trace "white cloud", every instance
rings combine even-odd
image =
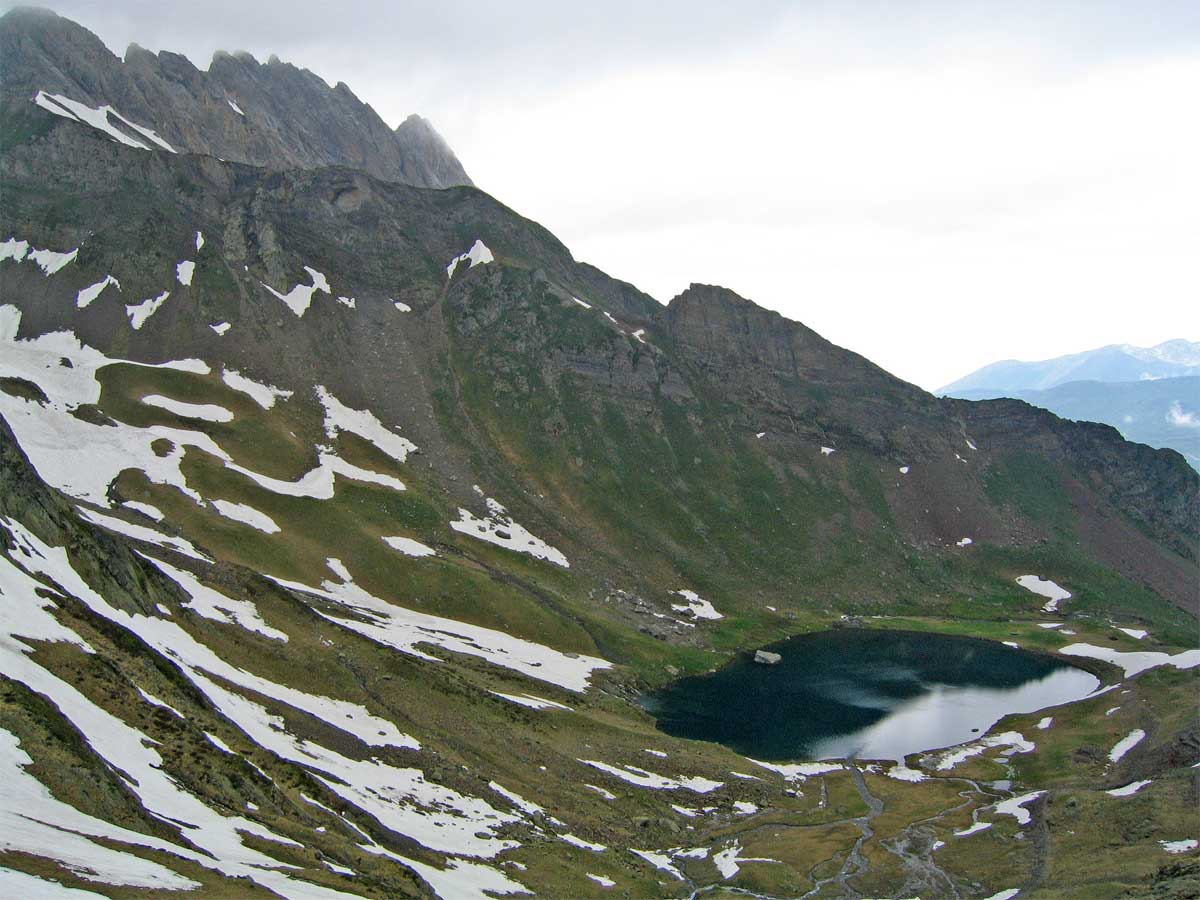
[[[1200,421],[1193,412],[1184,412],[1179,401],[1175,401],[1172,405],[1166,417],[1168,422],[1176,426],[1191,428],[1200,428]]]

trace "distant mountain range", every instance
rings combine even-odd
[[[1029,362],[1005,360],[990,364],[939,389],[936,394],[978,399],[1017,395],[1011,392],[1026,390],[1045,390],[1073,381],[1130,382],[1200,374],[1200,343],[1177,338],[1146,349],[1126,344],[1116,344],[1042,361]]]
[[[1120,344],[1037,362],[1003,361],[986,366],[941,389],[937,393],[973,401],[1006,397],[1023,400],[1072,420],[1100,422],[1114,426],[1128,439],[1159,448],[1172,448],[1183,454],[1193,466],[1200,469],[1200,343],[1177,339],[1147,349]]]

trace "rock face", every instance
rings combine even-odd
[[[753,659],[755,663],[767,665],[775,665],[781,662],[782,658],[780,654],[759,649],[755,653]]]
[[[184,56],[165,51],[157,54],[132,44],[122,62],[97,37],[81,26],[46,10],[17,8],[0,18],[0,57],[3,61],[2,98],[6,107],[5,124],[19,110],[37,116],[51,115],[29,103],[41,92],[65,97],[95,110],[107,106],[131,122],[151,129],[175,149],[274,169],[345,165],[384,179],[421,187],[442,188],[472,183],[454,153],[427,121],[413,116],[393,132],[371,107],[361,102],[343,82],[331,88],[317,75],[272,57],[263,65],[247,54],[216,53],[207,71],[200,71]]]

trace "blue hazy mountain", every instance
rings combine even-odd
[[[1146,349],[1126,344],[1115,344],[1083,352],[1040,361],[1003,360],[984,367],[939,389],[936,393],[965,398],[1017,396],[1016,391],[1031,390],[1045,390],[1070,382],[1133,382],[1200,374],[1200,343],[1177,338]]]

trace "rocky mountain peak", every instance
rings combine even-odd
[[[416,114],[411,114],[397,127],[395,134],[402,149],[403,161],[407,171],[433,184],[448,185],[472,185],[471,180],[450,147],[429,121]],[[334,90],[343,89],[350,91],[343,82]]]
[[[16,8],[0,18],[0,54],[4,67],[1,94],[5,108],[23,121],[42,122],[54,115],[79,122],[53,98],[60,97],[97,112],[106,107],[138,126],[151,129],[173,149],[272,169],[344,166],[359,169],[378,178],[432,189],[473,184],[460,162],[444,140],[424,120],[408,121],[393,131],[369,105],[360,101],[344,83],[333,89],[318,75],[272,56],[262,65],[247,53],[216,53],[207,72],[199,69],[184,56],[169,51],[153,52],[132,43],[122,61],[93,32],[46,9]],[[29,103],[41,93],[49,97],[49,106]]]

